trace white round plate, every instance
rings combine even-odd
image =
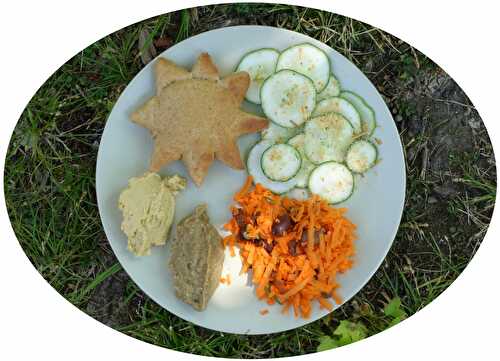
[[[200,313],[176,298],[167,266],[169,246],[155,247],[150,256],[136,257],[127,250],[127,239],[120,229],[122,218],[117,206],[118,197],[131,177],[142,175],[148,168],[153,143],[149,131],[129,121],[129,114],[154,94],[153,60],[137,74],[120,96],[107,120],[99,148],[96,171],[96,187],[99,211],[106,235],[120,263],[133,280],[147,295],[164,308],[182,318],[209,329],[240,334],[262,334],[283,331],[301,326],[328,314],[315,304],[311,318],[304,319],[282,314],[280,305],[269,306],[255,297],[253,288],[245,276],[239,276],[240,266],[239,257],[229,257],[227,251],[222,276],[230,273],[232,281],[230,285],[221,284],[211,299],[206,310]],[[380,94],[362,72],[343,56],[326,45],[305,35],[278,28],[259,26],[235,26],[209,31],[190,38],[168,49],[160,55],[190,69],[200,52],[208,52],[223,76],[232,72],[244,54],[255,49],[269,47],[281,50],[298,43],[309,42],[324,50],[330,58],[333,72],[340,81],[342,88],[359,94],[372,106],[376,114],[378,125],[374,136],[381,141],[379,148],[381,162],[364,176],[356,178],[356,188],[352,197],[340,206],[348,207],[348,217],[358,225],[358,239],[355,244],[357,250],[354,267],[338,278],[341,285],[339,294],[346,302],[363,287],[381,264],[393,241],[400,222],[404,201],[406,176],[401,142],[392,117]],[[187,188],[178,196],[174,224],[193,211],[194,207],[203,202],[207,203],[209,215],[213,224],[219,227],[231,217],[229,209],[234,194],[243,184],[247,175],[245,171],[233,170],[216,161],[212,166],[202,186],[197,189],[189,179]],[[163,168],[159,174],[166,175],[177,173],[189,178],[181,162],[175,162]],[[243,157],[259,136],[255,134],[240,138],[240,149]],[[258,312],[265,308],[270,311],[266,316]],[[259,110],[253,105],[244,104],[247,109]],[[175,226],[170,234],[175,234]]]

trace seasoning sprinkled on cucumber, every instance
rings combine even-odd
[[[339,96],[339,95],[341,91],[341,86],[339,80],[331,73],[327,84],[325,88],[319,93],[318,92],[317,100],[318,102],[322,100],[327,98]]]
[[[326,200],[330,203],[334,204],[342,202],[348,199],[352,195],[354,188],[354,179],[353,175],[346,166],[340,163],[332,161],[324,163],[315,168],[311,174],[309,180],[309,190],[314,194],[318,195]]]
[[[302,161],[299,152],[292,146],[288,144],[276,144],[271,146],[263,152],[261,160],[261,166],[264,174],[270,179],[274,181],[284,182],[295,176],[300,170]]]
[[[247,160],[247,169],[248,173],[252,176],[255,184],[259,183],[273,192],[279,194],[285,193],[291,190],[296,186],[297,180],[295,177],[285,182],[278,182],[270,180],[264,173],[262,170],[261,163],[262,154],[270,147],[273,145],[273,142],[266,140],[262,140],[254,145],[250,151]]]
[[[288,128],[282,127],[270,121],[267,128],[261,131],[261,135],[262,139],[266,139],[275,143],[285,143],[297,134],[302,131],[302,127]]]
[[[288,143],[289,144],[297,149],[302,158],[302,162],[301,167],[297,176],[297,187],[302,188],[307,187],[309,176],[311,172],[316,166],[306,157],[304,148],[305,140],[305,133],[300,133],[289,140]]]
[[[260,89],[265,79],[274,73],[278,57],[280,53],[275,49],[269,48],[263,48],[245,54],[238,65],[236,71],[245,71],[249,74],[251,82],[246,94],[246,99],[251,102],[257,104],[261,104],[260,95]]]
[[[319,164],[328,161],[332,161],[343,162],[347,149],[353,140],[354,131],[352,126],[348,120],[340,114],[336,113],[328,113],[310,119],[304,128],[305,138],[304,148],[306,157],[314,163]]]
[[[352,143],[347,152],[346,159],[346,164],[350,170],[356,173],[363,173],[375,165],[378,156],[378,152],[376,146],[369,141],[365,140],[359,140],[353,143]]]
[[[361,119],[362,125],[362,132],[370,136],[372,135],[376,127],[376,118],[374,110],[368,105],[364,99],[355,93],[350,91],[342,91],[340,96],[348,101],[355,107],[359,114]]]
[[[361,121],[360,116],[358,112],[354,106],[348,101],[340,97],[331,97],[322,100],[318,102],[312,116],[315,116],[325,114],[330,112],[334,112],[339,113],[345,117],[349,121],[353,127],[356,134],[361,133],[362,129]]]
[[[331,70],[330,61],[325,52],[312,44],[305,43],[301,44],[295,45],[284,50],[280,55],[277,62],[276,70],[288,69],[293,70],[308,77],[312,80],[317,91],[320,92],[326,87],[329,79]]]
[[[268,77],[264,82],[261,88],[260,96],[264,113],[270,120],[283,127],[292,128],[300,126],[309,118],[313,111],[316,104],[316,91],[313,82],[307,77],[292,70],[281,70]]]

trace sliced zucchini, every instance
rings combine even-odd
[[[303,127],[289,128],[282,127],[272,122],[268,122],[270,123],[266,129],[262,130],[261,135],[262,139],[270,140],[275,143],[285,143],[291,138],[301,131]]]
[[[356,173],[363,173],[375,165],[378,156],[378,152],[376,146],[372,142],[365,140],[358,140],[351,144],[347,152],[346,157],[346,164],[350,170]]]
[[[288,140],[288,144],[294,147],[299,153],[302,158],[302,162],[301,167],[297,176],[297,183],[296,187],[303,188],[307,187],[308,183],[309,176],[311,172],[316,166],[306,157],[304,149],[305,139],[305,133],[300,133]]]
[[[355,93],[350,91],[342,91],[340,96],[348,101],[355,107],[359,114],[361,119],[362,125],[362,132],[368,135],[372,135],[376,127],[376,116],[374,110],[368,105],[364,99]]]
[[[320,101],[327,98],[339,96],[339,95],[341,91],[341,87],[340,83],[336,77],[331,73],[327,84],[325,88],[319,93],[318,92],[317,101]]]
[[[305,137],[304,149],[306,157],[315,164],[320,164],[329,161],[343,162],[345,157],[346,151],[353,140],[354,132],[353,128],[349,121],[341,114],[332,112],[312,118],[306,124],[304,129]]]
[[[320,196],[330,203],[334,204],[342,202],[348,199],[354,191],[354,177],[350,170],[345,165],[332,161],[321,164],[312,171],[309,180],[309,189],[312,193]]]
[[[310,116],[316,104],[316,91],[313,82],[307,77],[292,70],[281,70],[268,77],[262,85],[260,95],[263,112],[270,120],[283,127],[292,128],[302,125]]]
[[[302,161],[299,152],[292,146],[288,144],[276,144],[271,146],[263,152],[261,159],[261,166],[264,173],[268,178],[274,181],[284,182],[295,176],[300,170]]]
[[[295,45],[284,50],[280,55],[277,62],[276,71],[287,69],[293,70],[306,76],[312,80],[317,91],[320,92],[325,88],[328,82],[330,74],[330,61],[326,53],[317,47],[307,43]]]
[[[259,183],[273,192],[280,194],[285,193],[294,188],[298,180],[295,177],[285,182],[279,182],[273,181],[266,177],[262,170],[261,163],[262,154],[271,146],[273,145],[273,142],[266,140],[262,140],[254,145],[250,151],[247,160],[247,169],[248,173],[252,176],[255,184]]]
[[[309,198],[310,196],[309,192],[307,188],[302,188],[296,187],[286,193],[286,197],[293,199],[300,200],[305,200]]]
[[[245,97],[248,101],[256,104],[260,104],[260,89],[262,84],[267,77],[274,73],[279,53],[277,50],[270,48],[263,48],[248,53],[244,55],[237,67],[236,71],[244,71],[248,72],[251,81]]]
[[[350,122],[353,127],[356,134],[362,131],[360,115],[354,106],[348,101],[342,98],[338,97],[331,97],[318,102],[312,116],[316,116],[332,112],[340,113],[342,115]]]

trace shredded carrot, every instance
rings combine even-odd
[[[332,304],[327,300],[324,298],[321,297],[319,298],[318,299],[321,308],[324,308],[328,310],[332,310],[333,308]]]
[[[340,305],[342,302],[342,300],[335,291],[332,291],[332,296],[336,303]]]
[[[267,309],[262,309],[258,312],[262,315],[265,315],[269,313],[269,310]]]
[[[283,295],[282,296],[283,301],[286,301],[289,297],[293,296],[303,290],[306,286],[308,284],[311,282],[313,277],[311,276],[306,278],[289,290]]]
[[[291,303],[287,302],[289,303],[286,303],[282,309],[282,313],[285,314],[289,314],[289,309],[291,305]]]
[[[234,255],[234,247],[239,246],[242,263],[241,274],[252,271],[252,281],[256,288],[256,296],[271,305],[277,302],[283,305],[282,313],[288,313],[292,307],[295,317],[307,318],[311,316],[313,302],[317,302],[320,308],[333,310],[332,300],[339,305],[342,301],[337,292],[339,285],[335,276],[350,269],[353,264],[352,258],[355,254],[356,226],[345,217],[346,209],[333,207],[320,197],[314,196],[306,200],[296,200],[274,194],[259,183],[252,187],[253,179],[248,177],[243,187],[233,196],[238,205],[231,208],[233,216],[224,227],[231,234],[223,239],[223,243]],[[283,215],[287,215],[292,223],[283,233],[277,234],[273,233],[273,226]],[[241,237],[240,227],[242,214],[245,221],[245,238]],[[225,279],[226,284],[230,283],[229,274]],[[267,314],[266,310],[261,310],[261,314]]]
[[[297,318],[299,316],[300,298],[300,294],[295,294],[297,295],[294,295],[291,302],[294,310],[294,316]]]
[[[229,285],[231,284],[231,280],[229,272],[226,276],[227,277],[222,277],[220,278],[220,282],[221,284],[225,284]]]
[[[241,270],[240,271],[239,275],[242,275],[248,272],[249,265],[248,263],[244,263],[242,266]]]

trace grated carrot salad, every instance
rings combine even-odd
[[[239,246],[242,263],[241,274],[252,270],[252,282],[256,285],[256,296],[271,305],[277,302],[283,305],[283,312],[287,314],[291,308],[296,317],[310,318],[313,302],[317,301],[320,307],[329,310],[333,308],[330,298],[338,304],[342,302],[336,291],[339,286],[336,279],[336,274],[345,272],[353,266],[352,257],[355,253],[354,243],[356,226],[344,216],[346,208],[333,208],[325,201],[316,196],[303,200],[296,200],[274,194],[260,184],[253,186],[253,177],[248,177],[242,189],[233,196],[238,205],[231,207],[233,217],[223,227],[231,233],[223,239],[224,246],[229,246],[231,255],[235,255],[234,247]],[[285,229],[277,232],[277,224],[283,222],[289,225]]]

